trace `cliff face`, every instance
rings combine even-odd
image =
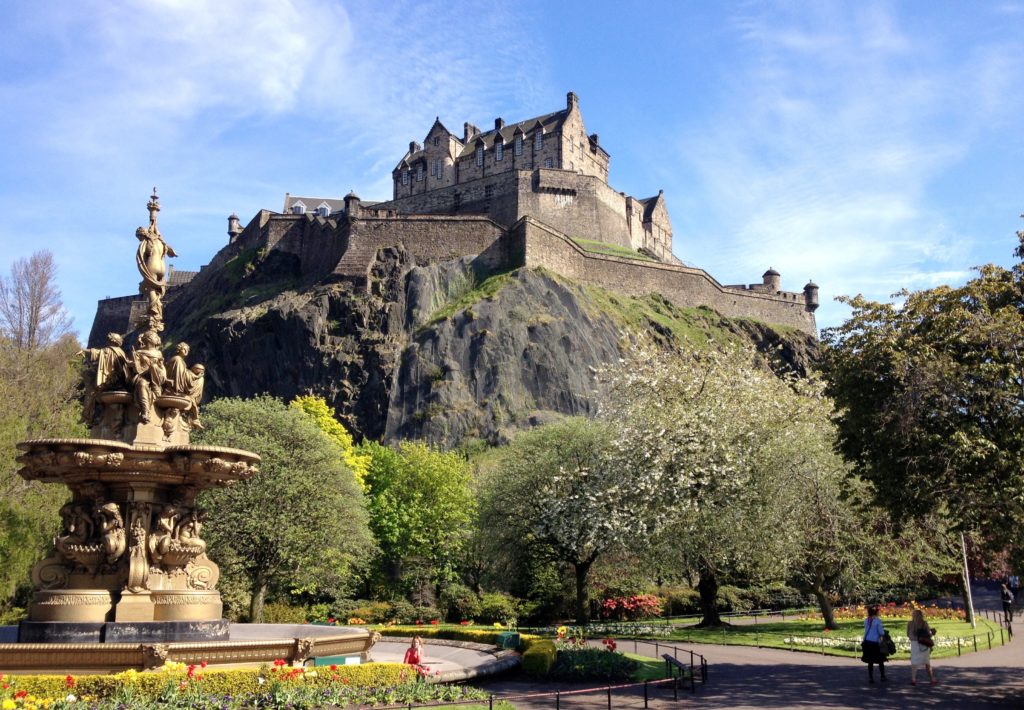
[[[522,269],[495,275],[476,274],[470,257],[418,267],[400,246],[379,250],[366,292],[343,282],[303,283],[296,265],[285,255],[247,252],[201,274],[168,310],[169,338],[190,343],[196,358],[207,365],[207,396],[249,396],[264,392],[287,399],[310,392],[323,396],[355,434],[373,438],[423,438],[449,447],[471,436],[498,444],[517,430],[563,414],[588,414],[597,406],[595,371],[621,357],[632,333],[644,331],[672,347],[706,347],[708,342],[749,342],[762,351],[773,368],[805,372],[817,356],[815,341],[803,333],[743,320],[727,320],[706,309],[679,309],[658,296],[636,299],[568,281],[539,270]]]

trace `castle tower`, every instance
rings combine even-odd
[[[810,279],[803,289],[806,306],[806,310],[813,313],[819,306],[819,286]]]
[[[777,271],[770,267],[763,275],[763,286],[764,290],[774,293],[781,291],[781,275]]]
[[[229,237],[229,244],[235,242],[243,230],[240,226],[240,220],[237,214],[233,213],[228,217],[228,228],[227,232]]]

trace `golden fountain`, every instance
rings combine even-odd
[[[31,573],[34,592],[27,619],[18,626],[17,643],[0,643],[0,671],[48,667],[101,669],[157,666],[168,658],[189,662],[258,662],[284,658],[297,662],[328,656],[348,656],[340,662],[364,660],[373,640],[367,630],[275,625],[233,625],[222,618],[223,606],[217,586],[219,572],[201,535],[206,514],[196,506],[196,495],[203,489],[230,485],[257,475],[258,454],[231,448],[189,445],[190,431],[202,427],[199,416],[205,372],[201,364],[187,365],[188,345],[181,342],[165,361],[161,339],[168,256],[177,256],[158,230],[159,201],[155,190],[148,203],[149,226],[138,228],[137,266],[142,277],[134,322],[134,345],[126,354],[121,334],[109,333],[105,347],[80,351],[89,364],[83,418],[91,431],[88,439],[38,439],[19,443],[19,474],[28,480],[65,484],[72,498],[60,511],[64,524],[49,556],[35,565]]]

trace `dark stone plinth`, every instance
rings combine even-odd
[[[17,642],[22,643],[160,643],[228,640],[230,624],[226,619],[212,621],[113,622],[101,623],[45,622],[24,621],[19,625]]]
[[[102,638],[104,623],[90,622],[51,622],[21,621],[18,628],[18,643],[100,643]]]
[[[168,643],[172,642],[228,640],[230,624],[226,619],[212,621],[170,621],[148,622],[110,622],[105,624],[103,642],[108,643]]]

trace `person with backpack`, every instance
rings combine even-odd
[[[907,626],[907,635],[910,640],[911,658],[911,684],[916,685],[916,677],[918,669],[922,667],[926,669],[931,685],[936,683],[930,660],[930,655],[934,642],[935,630],[928,625],[921,610],[916,608],[912,613],[912,617]]]
[[[886,681],[885,666],[886,657],[882,646],[885,630],[879,615],[879,608],[876,604],[867,608],[868,615],[864,622],[864,634],[862,644],[862,652],[861,661],[868,664],[868,671],[869,683],[874,683],[874,665],[878,664],[881,680]]]

